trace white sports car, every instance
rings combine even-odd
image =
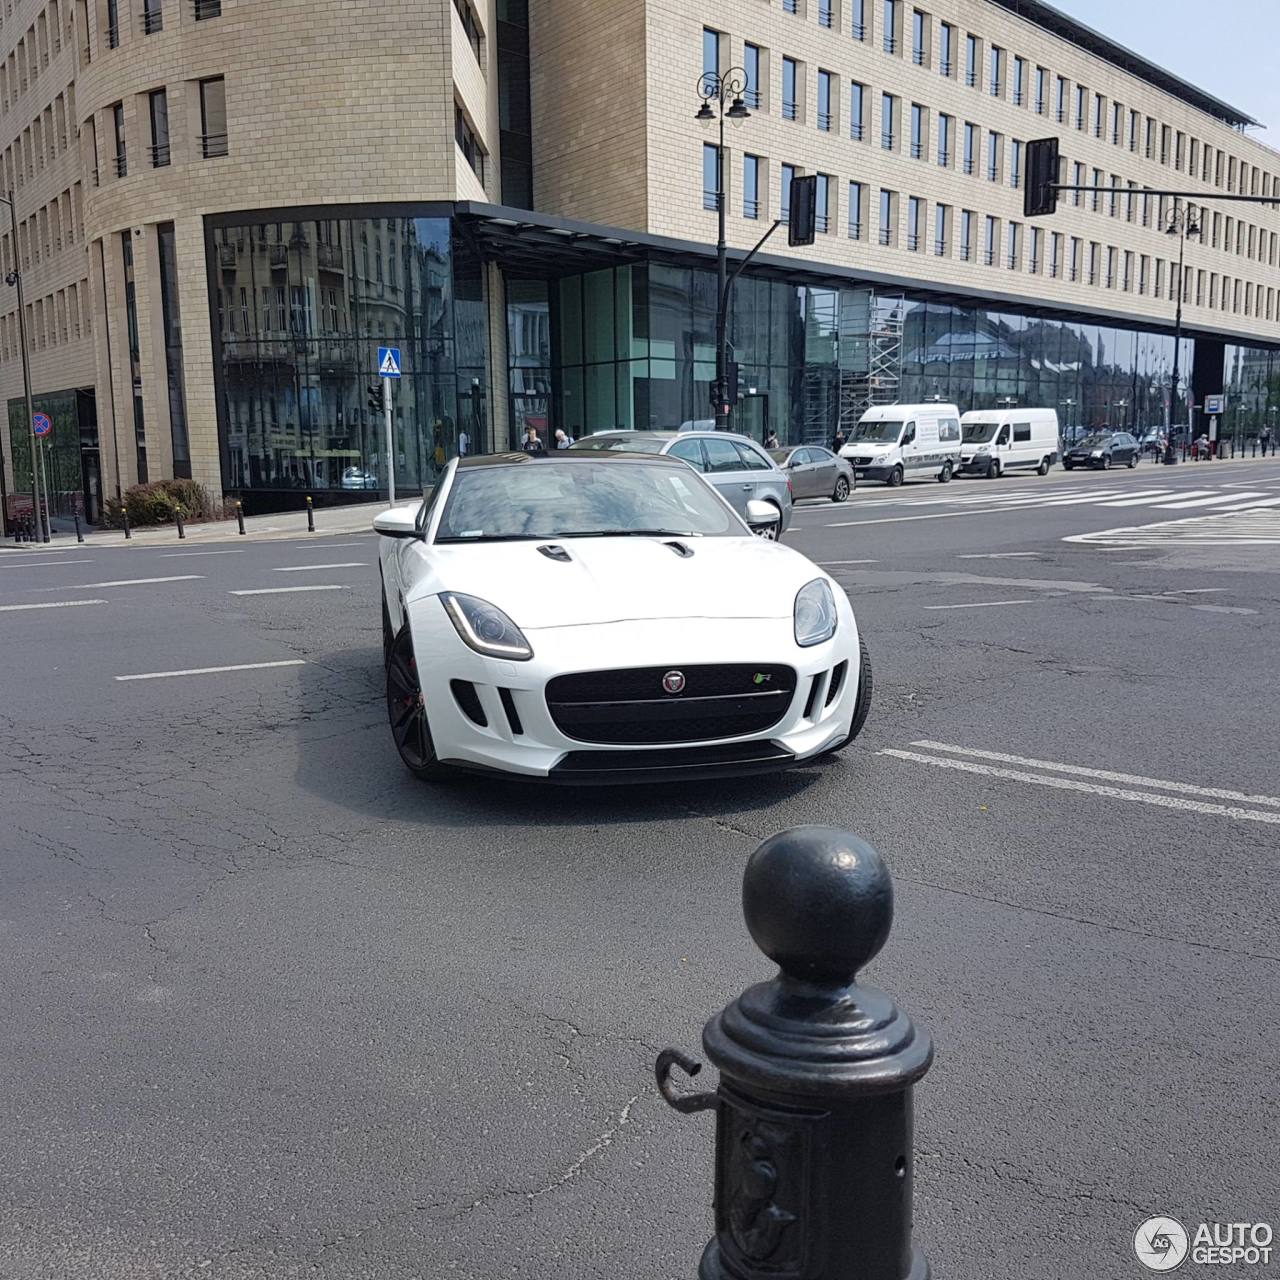
[[[871,668],[846,594],[827,574],[789,546],[761,539],[695,471],[679,459],[653,455],[561,451],[545,457],[498,455],[453,460],[428,498],[378,515],[389,719],[404,764],[420,778],[437,778],[455,767],[568,783],[667,780],[773,771],[841,749],[861,731],[871,699]]]

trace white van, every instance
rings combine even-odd
[[[976,410],[965,413],[961,419],[963,441],[961,472],[995,478],[1007,471],[1033,470],[1044,476],[1053,464],[1060,460],[1060,440],[1058,419],[1055,410],[1044,408],[1022,409]]]
[[[841,456],[852,461],[857,481],[865,478],[882,481],[891,486],[901,485],[908,478],[934,478],[945,484],[959,468],[961,459],[961,422],[957,405],[930,403],[921,405],[894,405],[873,407],[863,414],[850,439],[840,450]]]

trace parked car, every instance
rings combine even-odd
[[[847,593],[823,570],[791,547],[754,539],[749,522],[771,519],[769,507],[752,500],[744,522],[698,474],[673,456],[569,449],[539,459],[516,453],[450,461],[431,498],[386,510],[373,521],[379,542],[387,710],[393,741],[407,769],[427,781],[459,768],[569,784],[666,781],[774,772],[842,750],[863,728],[872,697],[871,664]]]
[[[1023,408],[1011,410],[974,410],[961,416],[962,440],[961,472],[996,478],[1008,471],[1033,468],[1039,475],[1046,475],[1059,456],[1060,448],[1058,417],[1054,410],[1043,408]]]
[[[1087,436],[1064,454],[1063,463],[1065,469],[1070,470],[1077,466],[1105,469],[1120,465],[1135,467],[1140,459],[1140,447],[1136,438],[1127,432],[1103,432]]]
[[[771,503],[779,514],[776,523],[760,531],[761,535],[775,540],[790,525],[792,509],[792,487],[788,477],[762,448],[747,437],[733,433],[696,430],[666,431],[619,431],[595,434],[574,444],[570,451],[609,450],[670,455],[681,459],[699,471],[739,514],[745,516],[748,502],[755,500]]]
[[[791,481],[793,499],[828,498],[837,503],[846,501],[850,492],[857,486],[853,467],[849,460],[838,456],[822,446],[805,445],[768,450],[769,455]]]
[[[852,462],[857,478],[879,480],[892,487],[900,486],[907,477],[932,477],[943,483],[948,482],[961,463],[961,438],[960,413],[956,405],[937,403],[915,405],[894,405],[874,407],[866,411],[854,429],[850,441],[840,449],[840,456]]]
[[[340,486],[344,489],[376,490],[380,487],[377,475],[373,472],[357,467],[348,467],[343,472]]]

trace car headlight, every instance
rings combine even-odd
[[[982,444],[976,447],[976,454],[980,456],[990,454],[990,444]]]
[[[520,630],[505,613],[487,601],[459,593],[441,592],[440,599],[461,640],[475,651],[487,656],[518,661],[528,661],[533,657],[532,648]]]
[[[794,633],[797,644],[801,647],[810,647],[828,640],[835,634],[838,618],[835,601],[828,582],[824,579],[817,579],[807,584],[798,592],[794,607]]]
[[[1091,457],[1099,458],[1103,456],[1103,450],[1099,449],[1091,451]]]

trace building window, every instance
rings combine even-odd
[[[955,27],[949,23],[943,21],[940,25],[940,51],[939,68],[940,74],[949,77],[953,76],[955,72]]]
[[[133,393],[133,410],[136,465],[139,483],[146,483],[148,479],[147,452],[141,386],[140,339],[136,299],[136,287],[131,230],[120,233],[125,295],[127,344]]]
[[[865,188],[864,184],[851,180],[848,185],[848,235],[850,239],[858,240],[862,239],[864,224],[864,208]]]
[[[1130,109],[1128,115],[1128,147],[1131,152],[1137,153],[1139,145],[1139,126],[1140,116],[1136,110]]]
[[[830,228],[830,189],[831,183],[829,175],[818,172],[816,176],[815,191],[815,228],[818,233],[827,233]]]
[[[1100,246],[1097,242],[1090,242],[1089,251],[1088,284],[1095,287],[1099,281]]]
[[[106,11],[106,32],[108,48],[113,49],[118,47],[120,38],[118,0],[107,0]]]
[[[1007,263],[1009,269],[1016,270],[1020,265],[1021,241],[1021,223],[1011,221],[1008,228]]]
[[[986,215],[984,223],[984,229],[982,259],[983,265],[993,265],[998,251],[998,242],[997,219],[994,215]]]
[[[1094,113],[1093,118],[1093,132],[1095,137],[1102,138],[1104,134],[1105,101],[1102,94],[1095,92],[1093,96]]]
[[[796,166],[789,164],[782,164],[780,170],[780,219],[785,222],[789,219],[790,211],[790,199],[792,182],[796,174]]]
[[[913,9],[912,22],[912,59],[914,64],[920,66],[927,66],[929,15],[918,9]]]
[[[850,137],[855,140],[863,140],[865,133],[865,86],[857,81],[850,81]]]
[[[820,26],[829,29],[834,26],[834,16],[832,0],[818,0],[818,22]]]
[[[1145,127],[1144,156],[1149,159],[1153,159],[1155,155],[1156,122],[1153,118],[1147,117]],[[1220,186],[1220,171],[1218,184]]]
[[[896,206],[896,194],[887,189],[881,189],[880,196],[880,210],[879,243],[884,246],[892,246],[895,240]]]
[[[1065,78],[1057,75],[1055,85],[1055,98],[1054,117],[1057,122],[1066,123],[1067,99],[1067,82]]]
[[[911,251],[919,251],[922,246],[922,201],[917,197],[911,195],[908,199],[907,216],[907,248]]]
[[[121,178],[125,177],[128,171],[124,108],[122,103],[116,103],[110,108],[112,115],[114,143],[114,168],[116,177]]]
[[[1077,84],[1075,92],[1075,128],[1079,131],[1085,131],[1087,127],[1087,114],[1088,92],[1084,86]]]
[[[899,0],[883,0],[883,47],[885,52],[892,54],[898,52],[899,46]]]
[[[1073,185],[1078,188],[1085,185],[1086,175],[1084,166],[1082,162],[1075,162],[1073,169]],[[1078,189],[1073,192],[1073,202],[1075,207],[1081,207],[1084,197],[1084,193]]]
[[[1079,278],[1081,269],[1082,253],[1082,242],[1080,238],[1072,236],[1070,244],[1069,280],[1075,283]]]
[[[194,0],[194,16],[197,21],[221,17],[221,0]]]
[[[170,140],[167,106],[167,94],[163,88],[152,92],[148,95],[151,136],[150,156],[153,167],[165,167],[171,163]]]
[[[743,217],[756,221],[760,215],[760,157],[746,153],[742,158],[743,170]]]
[[[987,175],[989,182],[999,182],[1001,177],[1002,147],[1003,140],[1001,134],[995,131],[988,131],[987,152],[988,156]]]
[[[882,123],[881,140],[882,150],[891,151],[895,148],[895,99],[892,94],[882,93]]]
[[[925,157],[925,108],[913,103],[911,107],[911,131],[910,152],[912,158],[921,159]]]
[[[834,78],[831,72],[819,69],[818,76],[817,128],[821,131],[831,131],[833,125],[832,94]]]
[[[1111,141],[1113,145],[1121,145],[1123,134],[1123,109],[1120,103],[1113,101],[1111,115]]]
[[[851,20],[851,35],[856,40],[863,41],[866,37],[865,9],[867,0],[850,0]]]
[[[979,38],[972,34],[967,34],[965,50],[965,84],[970,87],[978,87],[979,81]]]
[[[1023,142],[1016,140],[1010,140],[1010,186],[1016,189],[1021,187]]]
[[[977,144],[977,126],[970,122],[966,122],[964,128],[964,137],[963,170],[965,174],[971,175],[975,172]]]
[[[1131,251],[1125,250],[1123,258],[1122,289],[1127,292],[1132,291],[1133,283],[1132,279],[1133,255]]]
[[[163,13],[161,0],[143,0],[141,19],[143,34],[154,34],[163,30]]]
[[[1048,111],[1047,89],[1048,73],[1046,68],[1038,66],[1036,70],[1035,83],[1035,93],[1034,109],[1037,115],[1046,115]]]
[[[1019,56],[1015,56],[1014,61],[1013,86],[1012,99],[1014,106],[1020,106],[1025,105],[1026,95],[1026,80],[1027,64],[1025,59]]]
[[[201,136],[202,155],[205,159],[228,155],[228,140],[225,89],[225,81],[223,77],[200,80]]]
[[[1050,238],[1049,274],[1051,278],[1059,278],[1061,274],[1061,257],[1063,237],[1060,232],[1052,232]]]
[[[961,213],[960,238],[959,254],[962,261],[971,261],[973,257],[973,232],[974,214],[971,210],[965,209]]]
[[[468,0],[453,0],[454,8],[477,63],[481,61],[481,51],[482,31],[477,17]]]
[[[703,160],[703,208],[713,210],[718,209],[719,173],[720,149],[715,144],[704,143],[702,148]]]
[[[952,159],[952,154],[954,123],[953,118],[945,113],[940,113],[938,119],[938,148],[937,161],[940,167],[949,167]]]
[[[1101,169],[1096,168],[1092,170],[1092,181],[1090,185],[1096,188],[1091,194],[1091,211],[1098,212],[1101,206],[1101,188],[1103,184],[1104,173]]]
[[[1117,252],[1115,246],[1108,246],[1107,250],[1106,265],[1106,288],[1113,289],[1116,284],[1116,256]]]
[[[782,67],[782,115],[785,120],[796,120],[798,116],[797,89],[797,62],[792,58],[784,56]]]
[[[1030,228],[1029,241],[1029,271],[1034,274],[1040,272],[1043,234],[1041,228],[1034,226]]]
[[[948,255],[949,213],[949,206],[940,203],[935,205],[935,227],[934,248],[935,256],[944,257]]]
[[[799,14],[799,5],[798,0],[783,0],[783,6],[784,12],[795,14]]]
[[[703,28],[703,75],[718,77],[720,72],[721,64],[721,49],[722,33],[709,28]]]
[[[745,100],[748,108],[757,109],[761,106],[761,51],[759,47],[747,42],[744,46],[744,68],[746,77]]]
[[[178,293],[174,223],[159,223],[156,228],[158,251],[161,303],[161,315],[165,350],[170,428],[174,473],[176,477],[190,478],[192,473],[185,403],[182,332]]]
[[[990,48],[989,59],[989,92],[991,96],[998,97],[1003,96],[1003,74],[1005,58],[1005,51],[1000,47],[993,44]]]

